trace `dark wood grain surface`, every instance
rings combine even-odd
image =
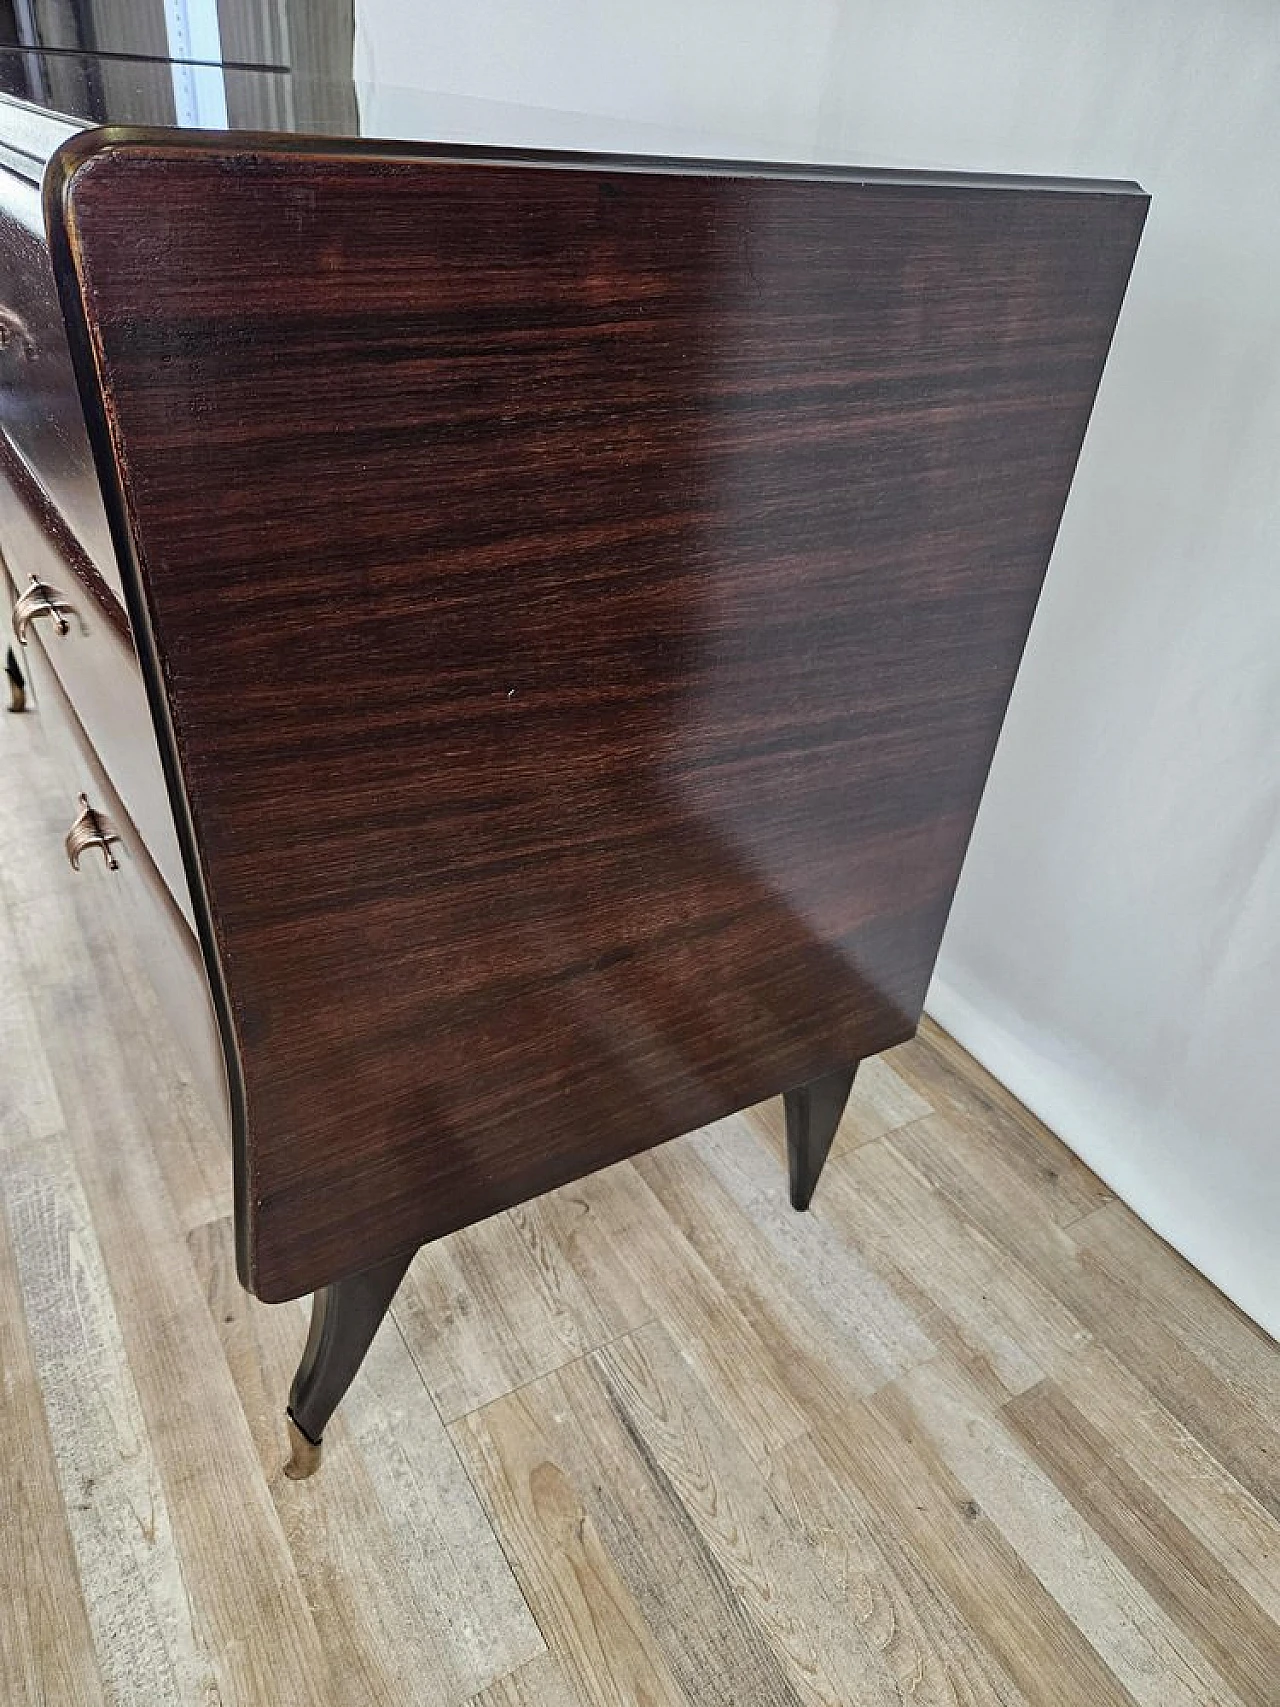
[[[1132,187],[1044,187],[514,163],[168,141],[140,134],[72,144],[50,211],[67,304],[103,390],[104,473],[116,475],[136,565],[130,604],[164,693],[237,1071],[242,1277],[268,1300],[301,1292],[905,1038],[914,1029],[1127,278],[1147,203]]]

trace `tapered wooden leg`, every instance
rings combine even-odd
[[[24,676],[12,648],[8,648],[6,652],[5,672],[9,686],[9,704],[8,709],[12,712],[22,712],[26,705],[26,693]]]
[[[303,1479],[319,1469],[323,1433],[333,1413],[357,1373],[414,1254],[410,1252],[321,1289],[313,1297],[310,1328],[304,1352],[290,1390],[287,1416],[292,1454],[284,1473],[292,1479]]]
[[[788,1151],[791,1204],[796,1209],[802,1211],[808,1208],[847,1103],[859,1064],[855,1062],[851,1067],[834,1071],[784,1094],[784,1103]]]

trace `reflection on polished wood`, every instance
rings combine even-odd
[[[809,1216],[796,1217],[786,1199],[779,1103],[669,1144],[423,1250],[330,1431],[319,1485],[281,1475],[278,1409],[306,1323],[303,1309],[260,1307],[235,1282],[224,1144],[174,1055],[107,872],[71,873],[60,855],[66,804],[37,714],[0,721],[0,1403],[0,1699],[9,1707],[102,1707],[148,1683],[148,1702],[290,1707],[376,1702],[407,1707],[583,1707],[645,1700],[666,1707],[863,1706],[1270,1707],[1280,1640],[1280,1352],[936,1030],[861,1069]]]

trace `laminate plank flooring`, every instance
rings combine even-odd
[[[228,1158],[174,1054],[103,870],[68,871],[60,843],[70,813],[46,761],[38,715],[0,721],[0,1423],[0,1697],[7,1706],[170,1702],[210,1707],[864,1707],[1276,1707],[1280,1700],[1280,1350],[1150,1232],[1002,1087],[935,1028],[864,1069],[809,1216],[788,1209],[779,1104],[765,1104],[424,1251],[330,1434],[322,1474],[302,1485],[283,1479],[282,1399],[306,1329],[303,1306],[262,1307],[237,1288],[231,1258]]]

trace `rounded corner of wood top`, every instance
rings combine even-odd
[[[107,125],[94,127],[78,131],[59,144],[50,155],[46,164],[44,179],[46,192],[61,195],[83,167],[118,148],[130,136],[127,127]]]
[[[66,212],[73,190],[88,172],[98,170],[126,149],[154,138],[152,131],[123,125],[101,125],[78,131],[59,144],[48,157],[43,174],[42,189],[46,228],[52,238],[65,221]]]

